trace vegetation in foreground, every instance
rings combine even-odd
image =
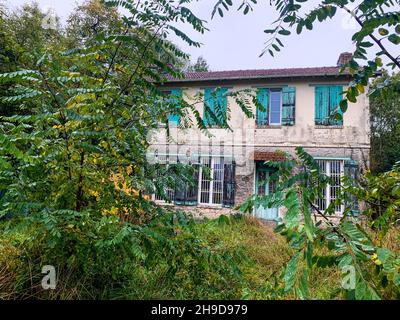
[[[0,299],[220,299],[295,299],[296,295],[284,295],[281,273],[293,252],[282,236],[273,232],[272,227],[251,217],[240,215],[196,222],[183,214],[174,215],[168,214],[141,228],[120,224],[115,220],[103,217],[97,221],[83,217],[60,228],[61,235],[52,235],[45,227],[33,221],[20,221],[13,219],[1,224],[0,251]],[[310,299],[345,299],[344,293],[333,290],[342,282],[342,273],[336,265],[314,268],[310,278]],[[58,280],[56,290],[45,290],[41,287],[42,265],[52,264],[56,267]],[[391,229],[382,241],[395,252],[400,252],[398,229]],[[395,288],[389,287],[380,292],[387,299],[397,299]],[[324,249],[319,248],[320,254],[324,253]]]

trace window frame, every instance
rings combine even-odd
[[[194,163],[191,165],[198,165],[197,176],[197,192],[196,199],[197,201],[196,206],[213,207],[219,208],[226,207],[231,208],[234,204],[234,199],[232,204],[228,205],[225,204],[225,193],[226,181],[235,184],[235,174],[233,178],[233,182],[225,179],[225,166],[230,164],[230,162],[226,161],[226,157],[222,155],[204,155],[199,157],[199,162]],[[170,196],[169,201],[162,199],[154,194],[152,196],[152,200],[159,204],[166,205],[176,205],[176,191],[171,188],[166,188],[165,193]],[[203,179],[203,166],[209,159],[210,167],[210,175],[208,180]],[[208,202],[202,202],[202,194],[204,191],[202,187],[202,183],[205,182],[209,183],[207,192]],[[213,203],[214,199],[216,183],[220,183],[219,191],[218,192],[220,201],[217,203]],[[218,174],[219,180],[214,179],[215,164],[219,164],[220,168],[219,167],[220,172]],[[233,167],[233,173],[235,173],[235,169]]]
[[[198,187],[198,205],[202,206],[221,207],[223,206],[223,202],[224,200],[223,196],[224,186],[224,166],[225,162],[223,157],[213,156],[204,156],[206,157],[201,157],[200,162],[199,170]],[[218,182],[221,184],[220,193],[219,191],[221,200],[220,203],[213,203],[214,189],[216,180],[214,178],[214,166],[217,160],[219,160],[218,164],[222,167],[220,174],[221,178]],[[203,164],[204,159],[210,159],[210,180],[203,179],[203,168],[204,162]],[[209,182],[208,189],[208,202],[202,202],[202,193],[204,193],[202,186],[203,182]]]
[[[282,124],[282,113],[283,99],[282,88],[272,88],[270,89],[269,90],[269,113],[268,118],[269,116],[268,122],[269,120],[269,126],[281,126]],[[279,123],[273,123],[271,122],[272,110],[272,92],[279,92],[280,99],[279,112],[279,119],[280,119]]]
[[[257,96],[258,102],[267,110],[262,113],[257,105],[255,111],[255,124],[256,128],[280,128],[283,126],[294,126],[296,122],[296,86],[280,85],[282,86],[254,86],[258,89]],[[280,94],[279,123],[271,123],[271,101],[273,92],[279,92]],[[260,95],[260,90],[265,90],[267,97]],[[289,103],[285,102],[286,97],[291,97],[293,95]],[[284,113],[287,109],[289,111]],[[263,104],[266,102],[266,105]]]
[[[332,198],[331,187],[336,187],[339,193],[342,186],[342,179],[345,175],[345,159],[341,158],[331,158],[315,157],[314,159],[319,165],[321,171],[321,163],[325,163],[325,169],[323,173],[332,180],[332,162],[339,162],[339,185],[331,185],[329,182],[324,189],[323,198],[317,198],[315,204],[318,208],[320,210],[324,212],[335,199],[336,198]],[[344,210],[346,205],[342,204],[340,206],[340,210],[337,210],[337,206],[335,206],[335,214],[339,215],[343,215]],[[324,208],[320,208],[319,202],[322,200],[326,203]]]

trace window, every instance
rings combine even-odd
[[[224,165],[223,158],[218,158],[206,157],[201,159],[200,175],[199,184],[199,204],[222,204],[223,196],[223,187],[224,169]]]
[[[174,188],[168,187],[167,186],[165,190],[165,195],[167,199],[165,199],[160,195],[155,194],[154,196],[154,200],[161,202],[165,202],[167,200],[170,202],[174,201],[175,197],[175,192]],[[169,161],[169,159],[167,155],[157,155],[158,160],[162,162],[163,163],[168,163]],[[160,177],[161,177],[161,173],[159,172],[157,172],[157,176]]]
[[[162,92],[166,97],[166,102],[169,104],[176,102],[175,108],[179,108],[178,100],[182,97],[182,90],[180,89],[173,89],[171,90],[167,90]],[[180,115],[178,114],[173,114],[173,113],[168,115],[168,124],[171,126],[178,126],[180,122]]]
[[[284,87],[276,89],[260,88],[257,94],[258,101],[264,109],[258,107],[256,113],[256,126],[277,125],[294,125],[295,121],[295,87]]]
[[[199,204],[231,207],[234,205],[235,189],[235,163],[231,161],[224,161],[224,157],[213,157],[207,156],[205,157],[200,157],[199,163],[193,165],[198,166],[198,170],[195,171],[193,177],[194,185],[187,183],[181,183],[177,184],[176,189],[167,188],[165,192],[169,200],[179,205],[194,205]],[[159,201],[163,201],[162,197],[158,195],[154,195],[154,200]]]
[[[204,94],[204,109],[203,120],[207,126],[211,126],[222,125],[226,121],[227,103],[227,95],[226,97],[227,88],[217,88],[219,89],[211,88],[206,88]]]
[[[334,125],[343,125],[343,121],[335,118],[335,112],[341,114],[339,104],[342,99],[343,86],[315,86],[315,125],[327,125],[325,126]]]
[[[321,190],[322,197],[316,200],[316,206],[322,211],[326,210],[326,209],[338,196],[341,190],[341,178],[344,174],[344,160],[329,160],[320,159],[316,160],[319,165],[321,171],[327,176],[331,178],[331,183]],[[340,205],[335,207],[335,213],[343,213],[344,206]]]

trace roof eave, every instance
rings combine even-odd
[[[330,74],[324,73],[322,74],[303,74],[295,75],[291,74],[283,75],[256,76],[250,76],[242,77],[244,76],[232,77],[210,78],[186,78],[170,80],[165,81],[164,83],[168,83],[189,82],[196,82],[219,81],[242,80],[257,80],[262,79],[269,80],[267,79],[288,78],[294,78],[317,77],[351,77],[351,74],[347,73],[342,74],[334,73]]]

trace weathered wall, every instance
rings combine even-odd
[[[315,82],[288,82],[274,83],[274,87],[288,85],[296,88],[296,124],[292,126],[282,126],[257,129],[254,119],[245,117],[240,108],[231,97],[227,100],[231,110],[231,118],[229,122],[234,132],[229,132],[223,129],[209,129],[214,136],[212,140],[214,144],[218,142],[230,145],[254,144],[256,146],[264,146],[268,145],[279,146],[290,146],[294,145],[315,146],[369,147],[369,122],[368,100],[365,95],[361,95],[356,103],[350,103],[348,110],[344,115],[343,127],[329,128],[322,126],[315,126],[314,121],[314,84],[328,84],[333,82],[321,81]],[[171,133],[178,144],[190,144],[200,140],[203,146],[211,143],[210,139],[196,129],[180,130],[172,129]],[[182,88],[187,101],[195,104],[196,109],[203,115],[203,103],[196,103],[195,95],[204,90],[204,88],[193,88]],[[226,85],[231,92],[251,87],[252,83],[231,86]],[[160,130],[154,141],[163,141],[162,137],[165,130]],[[336,82],[333,84],[346,84]]]

